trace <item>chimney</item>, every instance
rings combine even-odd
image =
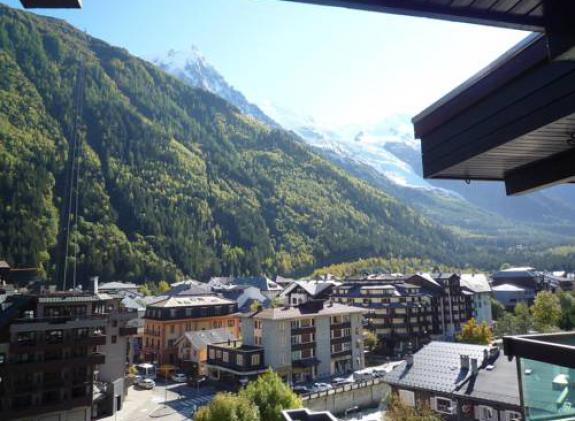
[[[99,277],[97,276],[95,276],[90,278],[90,283],[92,290],[92,291],[94,294],[98,294],[98,287]]]
[[[469,357],[470,356],[461,354],[460,357],[460,365],[461,369],[468,370],[469,368]]]
[[[476,375],[478,372],[478,359],[476,358],[471,358],[470,361],[470,370],[473,375]]]
[[[408,367],[412,367],[414,362],[414,359],[413,354],[409,353],[411,354],[407,354],[405,358],[406,362],[406,366]]]

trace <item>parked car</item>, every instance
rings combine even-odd
[[[171,376],[171,380],[174,382],[178,383],[182,383],[187,381],[187,375],[183,373],[176,373]]]
[[[295,393],[300,394],[305,394],[310,393],[310,389],[308,387],[304,386],[293,386],[292,389]]]
[[[142,389],[145,389],[150,390],[154,388],[156,384],[155,385],[155,381],[149,378],[145,378],[138,381],[137,386]]]
[[[333,385],[340,385],[349,384],[354,382],[353,377],[354,376],[349,376],[351,377],[338,377],[333,379],[332,382]]]
[[[313,392],[321,392],[333,389],[333,388],[330,384],[324,383],[314,383],[311,388],[310,391]]]

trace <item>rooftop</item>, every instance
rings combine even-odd
[[[456,392],[460,396],[473,398],[487,401],[504,403],[509,405],[520,406],[519,384],[517,374],[516,360],[510,361],[502,355],[489,364],[490,369],[483,368],[479,370],[476,377]]]
[[[331,304],[326,303],[322,308],[316,311],[310,310],[310,307],[304,305],[295,307],[280,307],[270,308],[257,312],[244,314],[243,317],[251,317],[257,319],[286,320],[302,318],[308,318],[316,316],[327,316],[343,314],[350,314],[354,313],[359,314],[363,314],[365,311],[359,308],[335,303]]]
[[[487,276],[483,274],[461,274],[460,277],[460,283],[461,287],[466,288],[475,293],[490,292],[491,288]]]
[[[512,284],[500,284],[502,285],[493,286],[492,289],[493,291],[508,292],[513,292],[526,291],[526,289],[516,285]]]
[[[100,290],[113,290],[132,289],[137,289],[138,287],[136,284],[132,283],[126,283],[113,281],[113,282],[104,283],[99,285],[98,288]]]
[[[199,306],[214,305],[224,305],[235,304],[235,302],[230,300],[225,299],[215,296],[194,296],[192,297],[170,297],[158,302],[149,305],[148,307],[157,308],[191,307]]]
[[[466,380],[470,378],[470,371],[461,367],[461,355],[467,355],[470,359],[475,358],[481,363],[484,357],[484,352],[488,347],[479,345],[434,341],[425,346],[413,356],[413,363],[410,368],[404,361],[386,375],[385,380],[389,383],[397,386],[426,389],[438,392],[451,393]]]
[[[237,338],[226,329],[225,328],[216,329],[199,331],[186,332],[183,336],[179,341],[185,338],[187,340],[197,349],[205,348],[208,344],[215,344],[222,343],[230,341],[237,341]]]

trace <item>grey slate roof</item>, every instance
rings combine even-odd
[[[403,362],[386,375],[385,381],[392,385],[402,387],[423,389],[443,393],[450,393],[471,375],[468,369],[461,369],[460,355],[468,355],[470,359],[475,358],[482,363],[486,346],[457,343],[434,341],[425,346],[413,356],[414,361],[412,367],[407,367],[407,363]]]
[[[309,310],[306,306],[290,307],[282,307],[268,308],[258,312],[243,314],[242,317],[252,317],[256,319],[287,320],[305,318],[310,318],[316,316],[328,316],[344,314],[365,313],[365,311],[357,307],[344,305],[342,304],[334,303],[332,304],[326,304],[323,308],[316,310]]]
[[[132,283],[126,283],[114,281],[101,284],[98,287],[99,290],[107,290],[111,289],[113,290],[132,289],[137,289],[138,287],[136,284]]]
[[[328,290],[334,287],[337,283],[330,281],[294,281],[282,292],[282,296],[286,296],[298,287],[302,288],[303,290],[313,298],[320,296]]]
[[[456,392],[456,395],[471,398],[501,403],[516,406],[520,406],[520,402],[519,387],[515,360],[509,361],[502,353],[495,361],[490,363],[494,368],[488,371],[484,368],[479,371],[475,379],[473,379],[466,385]]]
[[[196,349],[202,349],[206,347],[210,344],[214,344],[223,343],[230,341],[236,341],[237,339],[234,335],[229,332],[224,328],[208,330],[186,332],[180,340],[185,339],[189,341],[192,346]]]

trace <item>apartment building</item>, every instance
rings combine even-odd
[[[339,303],[364,308],[367,327],[379,337],[378,353],[394,357],[399,357],[410,351],[417,350],[434,338],[453,339],[463,324],[474,315],[474,300],[475,292],[462,287],[459,274],[437,274],[433,276],[426,274],[417,274],[412,276],[396,275],[373,275],[349,278],[342,284],[334,287],[330,298]],[[482,296],[481,304],[490,305]]]
[[[365,316],[367,327],[379,337],[379,352],[385,355],[401,355],[411,349],[418,349],[429,341],[430,329],[432,321],[431,296],[424,291],[420,286],[401,282],[383,284],[344,284],[335,288],[331,298],[338,302],[364,308],[366,311]]]
[[[50,419],[75,420],[90,420],[96,416],[111,415],[121,408],[125,395],[124,378],[128,349],[128,337],[135,333],[134,329],[126,327],[126,323],[136,317],[137,313],[125,311],[121,306],[120,300],[105,294],[98,293],[96,289],[93,293],[71,292],[43,292],[35,294],[10,296],[4,304],[0,319],[0,420],[20,419],[25,420]]]
[[[147,306],[144,318],[143,353],[146,361],[164,364],[176,364],[178,360],[178,349],[175,342],[187,332],[225,328],[237,338],[240,334],[240,321],[236,302],[212,295],[200,296],[194,295],[192,296],[172,296]]]
[[[426,274],[417,274],[408,278],[406,282],[419,286],[430,296],[432,313],[430,331],[432,339],[446,339],[451,340],[455,339],[456,334],[461,330],[463,324],[473,317],[473,293],[468,291],[464,291],[461,284],[461,276],[453,273],[436,273],[432,275]]]
[[[484,322],[491,326],[492,322],[491,301],[492,291],[487,277],[483,274],[462,274],[460,277],[460,284],[464,294],[471,295],[472,311],[472,316],[480,323]]]
[[[243,341],[229,344],[208,345],[208,374],[213,378],[233,380],[237,381],[258,374],[267,367],[271,367],[286,381],[294,383],[308,382],[314,379],[350,372],[364,367],[362,327],[363,310],[358,308],[321,300],[309,301],[299,305],[270,308],[257,312],[242,315],[242,327]]]

